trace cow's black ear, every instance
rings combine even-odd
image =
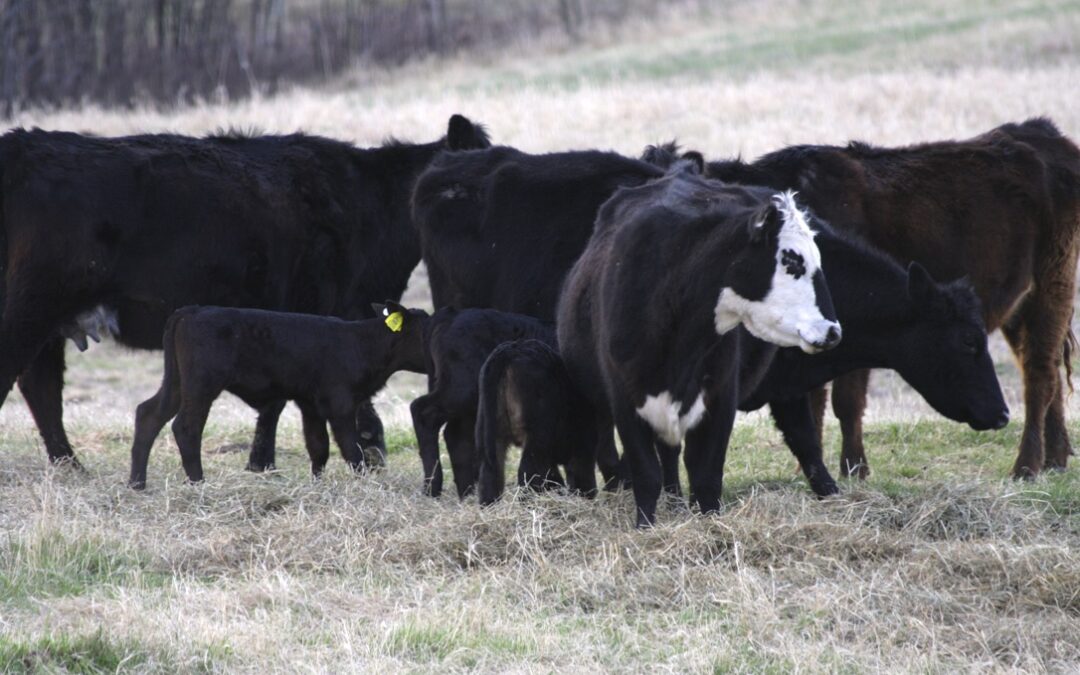
[[[751,217],[748,224],[749,238],[752,243],[762,243],[777,235],[781,224],[779,211],[774,203],[771,202],[763,207]]]
[[[382,303],[375,303],[371,303],[371,307],[375,313],[376,316],[381,317],[385,316],[387,314],[386,309],[386,305]]]
[[[703,155],[697,151],[688,151],[682,154],[682,159],[692,162],[696,167],[699,174],[705,174],[705,160]]]
[[[459,114],[454,114],[449,118],[446,140],[447,149],[456,150],[478,149],[490,147],[490,139],[484,127],[471,121],[467,118]]]
[[[910,299],[917,303],[925,303],[933,299],[936,295],[936,283],[929,273],[920,263],[912,261],[908,267],[908,294]]]

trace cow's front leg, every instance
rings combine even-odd
[[[65,343],[62,337],[51,338],[18,379],[18,385],[43,439],[50,463],[68,463],[81,468],[67,437],[63,422],[63,392],[65,364]]]
[[[829,473],[822,459],[822,451],[818,440],[809,395],[796,398],[770,402],[770,410],[777,427],[781,432],[787,445],[798,461],[814,492],[821,497],[839,493],[837,485]]]

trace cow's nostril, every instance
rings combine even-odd
[[[830,327],[827,333],[825,341],[826,345],[830,347],[834,346],[840,342],[841,338],[841,332],[838,326],[835,325]]]

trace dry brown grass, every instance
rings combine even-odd
[[[706,519],[667,507],[654,531],[633,532],[629,494],[605,495],[595,501],[518,494],[490,509],[419,496],[419,466],[404,404],[422,381],[402,380],[379,402],[393,434],[388,470],[356,480],[336,459],[322,482],[307,478],[297,416],[290,410],[281,427],[281,472],[271,476],[246,475],[234,447],[249,440],[254,415],[227,397],[213,411],[206,439],[207,485],[183,486],[173,441],[166,431],[151,458],[149,491],[138,495],[124,488],[133,406],[157,388],[161,358],[102,347],[72,359],[66,407],[71,433],[90,472],[49,469],[26,408],[14,393],[0,413],[0,670],[18,668],[184,671],[606,671],[723,672],[858,671],[1080,671],[1080,484],[1076,469],[1024,486],[1003,480],[1018,441],[1017,422],[1000,434],[976,434],[935,419],[893,379],[879,376],[868,438],[876,474],[826,502],[813,499],[764,415],[747,416],[736,427],[722,515]],[[111,134],[160,130],[200,133],[235,124],[285,132],[298,128],[371,144],[390,134],[420,140],[437,136],[450,113],[461,112],[488,123],[496,140],[534,151],[599,146],[636,154],[644,144],[674,137],[713,156],[753,155],[794,142],[840,142],[852,137],[888,144],[973,135],[1001,122],[1048,113],[1066,133],[1080,138],[1076,4],[920,3],[921,13],[888,3],[840,6],[773,0],[764,8],[738,3],[712,23],[674,28],[580,51],[506,56],[354,77],[338,91],[298,91],[276,99],[173,110],[23,112],[14,122]],[[997,341],[994,346],[1015,418],[1020,414],[1016,373]],[[407,295],[414,304],[428,301],[421,269]],[[845,52],[853,35],[871,35],[870,44]],[[666,59],[696,53],[671,75]],[[780,35],[780,48],[760,46],[770,35]],[[978,14],[1001,19],[964,24]]]

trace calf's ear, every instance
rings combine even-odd
[[[382,303],[375,303],[371,303],[371,307],[375,313],[376,316],[381,317],[385,316],[386,305]]]
[[[908,295],[911,300],[918,303],[926,303],[932,301],[937,295],[936,283],[928,272],[922,265],[917,262],[911,262],[908,267]]]
[[[467,118],[459,114],[454,114],[449,118],[446,140],[446,145],[448,149],[456,151],[460,150],[479,149],[490,147],[490,139],[484,127],[471,121]]]
[[[768,241],[770,237],[774,237],[778,234],[781,224],[781,217],[779,211],[774,203],[770,202],[754,214],[750,219],[748,225],[749,238],[751,242],[756,244]]]

